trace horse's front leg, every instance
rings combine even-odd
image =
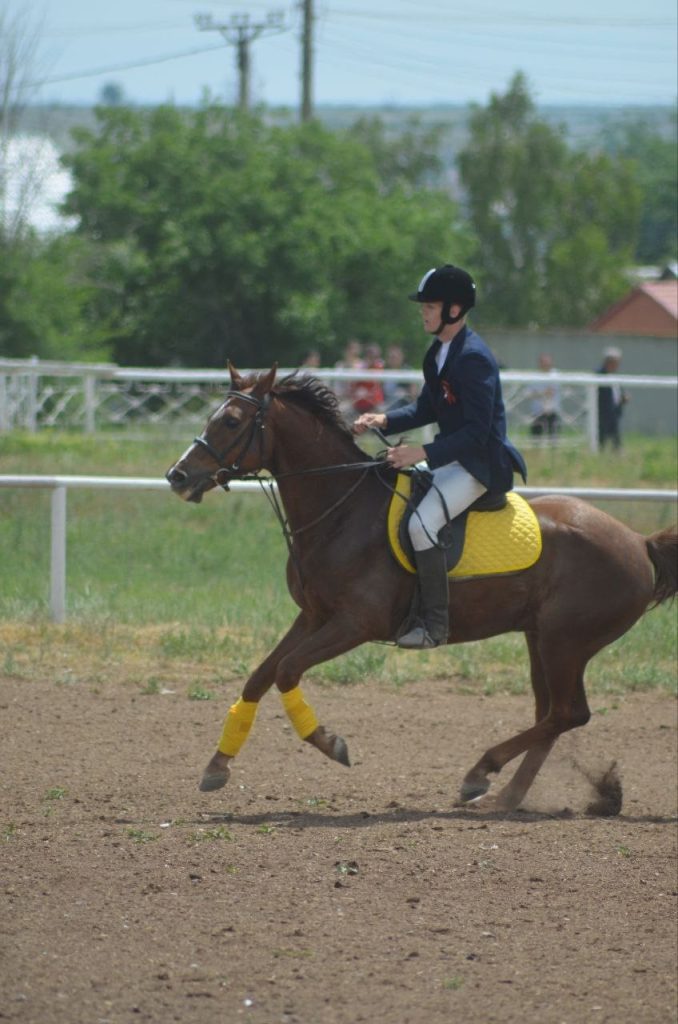
[[[275,681],[276,670],[280,659],[297,645],[309,631],[309,625],[305,613],[300,613],[289,630],[272,651],[248,679],[241,696],[230,708],[226,718],[219,743],[203,774],[199,787],[200,791],[212,791],[223,787],[228,781],[230,774],[229,763],[236,755],[246,740],[253,724],[259,702]]]
[[[300,678],[307,669],[336,657],[366,642],[370,638],[361,629],[359,625],[346,616],[337,615],[315,631],[307,635],[294,649],[279,660],[276,672],[275,682],[280,692],[284,708],[299,737],[314,746],[331,759],[349,767],[350,763],[346,741],[341,737],[328,731],[319,722],[312,708],[307,702],[299,685]]]
[[[230,774],[229,764],[242,747],[252,727],[260,699],[275,682],[280,692],[284,709],[300,738],[310,743],[330,758],[346,766],[350,765],[346,743],[341,737],[329,732],[319,722],[313,709],[307,702],[299,685],[301,676],[307,669],[348,651],[368,640],[369,636],[348,616],[336,616],[315,630],[310,626],[305,615],[301,613],[287,634],[248,680],[239,699],[229,710],[217,749],[206,768],[199,787],[202,791],[215,790],[225,786]]]

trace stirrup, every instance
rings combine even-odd
[[[397,638],[396,643],[398,647],[405,649],[431,649],[439,646],[441,642],[435,640],[426,628],[423,623],[416,623],[408,632]]]

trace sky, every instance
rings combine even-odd
[[[676,103],[677,19],[675,0],[519,0],[463,0],[314,0],[313,100],[315,104],[422,106],[441,104],[486,103],[492,92],[504,92],[514,72],[525,72],[533,98],[539,105],[670,104]],[[198,30],[195,14],[210,14],[214,23],[227,25],[233,15],[248,15],[250,26],[264,24],[270,11],[283,13],[285,30],[259,36],[250,46],[252,102],[297,107],[300,101],[301,6],[299,0],[149,0],[0,0],[0,12],[23,13],[38,30],[38,49],[33,61],[34,101],[94,104],[107,82],[119,84],[128,102],[143,104],[169,102],[195,106],[207,92],[215,99],[234,103],[238,93],[236,50],[217,30]]]

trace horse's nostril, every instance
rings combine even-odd
[[[166,474],[166,478],[172,486],[179,485],[187,480],[187,474],[175,466],[169,469]]]

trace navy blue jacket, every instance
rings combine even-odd
[[[436,422],[440,431],[432,442],[424,445],[429,466],[433,469],[457,461],[491,492],[505,492],[512,488],[514,471],[518,471],[525,481],[527,472],[523,457],[507,438],[505,412],[497,363],[492,353],[483,340],[469,326],[464,326],[452,341],[441,374],[435,360],[442,343],[436,339],[426,353],[423,364],[424,386],[418,398],[411,404],[387,414],[386,434],[401,433]]]
[[[621,418],[626,397],[625,393],[621,388],[616,391],[610,386],[605,385],[598,388],[598,403],[599,435],[601,439],[617,435],[619,431],[619,422]],[[609,371],[602,366],[595,372],[605,376]]]

